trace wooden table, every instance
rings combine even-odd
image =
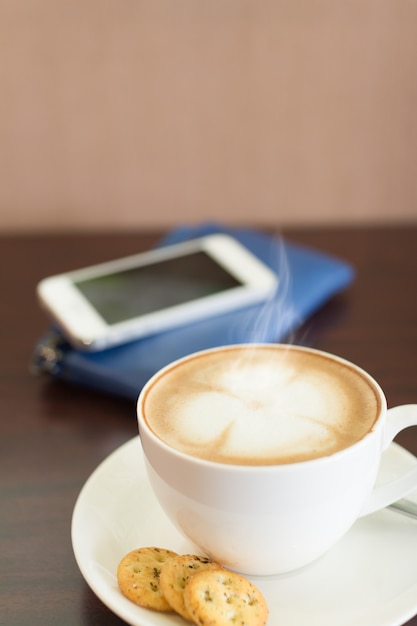
[[[30,375],[28,364],[33,344],[49,325],[34,296],[36,283],[47,275],[141,251],[157,242],[160,233],[133,232],[126,234],[27,235],[0,237],[0,281],[1,286],[0,327],[1,358],[0,363],[0,526],[1,546],[0,623],[9,626],[95,626],[109,626],[123,623],[96,598],[82,578],[73,556],[70,538],[71,515],[76,498],[87,477],[108,454],[137,433],[134,405],[129,401],[109,397]],[[349,261],[357,268],[357,278],[352,286],[325,306],[298,331],[295,341],[336,353],[359,364],[375,376],[385,390],[389,406],[417,401],[417,226],[336,229],[322,228],[283,231],[287,239],[335,254]],[[417,429],[411,429],[398,437],[400,443],[417,455]],[[408,624],[417,626],[416,616]]]

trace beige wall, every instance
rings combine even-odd
[[[368,221],[417,220],[417,0],[121,0],[0,0],[0,230],[156,226],[187,220],[213,219],[278,225]]]

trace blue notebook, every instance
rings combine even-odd
[[[207,319],[103,351],[89,353],[72,348],[56,326],[51,328],[39,341],[35,347],[32,361],[36,372],[45,372],[54,377],[78,385],[135,400],[141,388],[154,373],[169,362],[193,352],[211,347],[239,343],[283,341],[314,312],[331,297],[348,286],[354,278],[354,269],[344,261],[320,252],[254,230],[226,228],[216,224],[206,224],[196,227],[183,226],[172,231],[159,245],[167,245],[217,232],[224,232],[236,238],[276,272],[281,280],[275,298],[269,302]]]

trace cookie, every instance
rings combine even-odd
[[[153,609],[159,611],[172,611],[171,606],[165,598],[160,585],[160,574],[163,566],[172,558],[178,554],[176,552],[156,547],[146,547],[134,550],[125,555],[118,565],[117,574],[117,578],[120,589],[124,596],[133,602],[143,607]]]
[[[184,599],[185,605],[193,621],[200,626],[265,626],[268,616],[268,607],[262,594],[249,580],[233,572],[222,569],[209,571],[205,570],[198,572],[188,580],[184,593]]]
[[[186,585],[191,577],[197,572],[203,570],[209,570],[218,569],[222,566],[208,558],[191,554],[174,557],[168,560],[161,570],[160,581],[160,585],[167,601],[177,613],[186,619],[193,621],[185,606],[184,599],[184,592]]]

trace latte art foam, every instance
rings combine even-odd
[[[259,346],[255,348],[229,348],[201,354],[176,365],[156,378],[148,390],[144,403],[144,411],[147,422],[155,434],[169,445],[185,453],[213,461],[232,464],[265,465],[302,461],[328,455],[347,447],[364,437],[374,424],[379,410],[378,396],[370,381],[350,365],[313,351],[281,346]]]

